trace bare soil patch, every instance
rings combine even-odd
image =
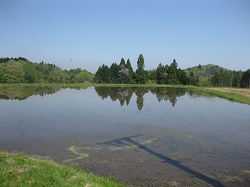
[[[209,88],[210,90],[214,90],[224,92],[233,93],[240,94],[246,96],[250,98],[250,89],[245,89],[231,88]]]

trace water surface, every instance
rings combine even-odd
[[[63,164],[72,165],[106,177],[111,174],[117,176],[119,181],[129,184],[141,186],[246,186],[250,181],[250,109],[249,105],[234,103],[227,100],[202,94],[191,90],[171,88],[119,88],[91,87],[84,89],[61,89],[61,87],[53,88],[34,89],[29,87],[16,89],[5,88],[0,91],[0,148],[7,150],[41,158],[49,158]]]

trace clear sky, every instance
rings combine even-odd
[[[45,62],[55,64],[63,69],[80,68],[90,70],[93,74],[101,64],[111,65],[114,61],[119,63],[121,58],[129,59],[135,69],[139,54],[143,54],[145,61],[145,69],[152,69],[157,67],[159,63],[168,64],[175,58],[180,68],[184,68],[212,63],[233,70],[246,70],[250,68],[250,0],[66,0],[0,0],[0,57],[24,57],[33,62]]]

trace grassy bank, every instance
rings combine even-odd
[[[221,91],[217,90],[213,90],[213,88],[205,87],[199,87],[191,86],[187,86],[187,88],[188,88],[199,91],[209,94],[219,97],[227,99],[231,101],[236,102],[247,104],[249,104],[250,106],[250,97],[248,97],[243,94],[236,93],[230,92],[226,92],[222,90]]]
[[[55,163],[55,162],[47,160],[41,160],[33,158],[29,158],[22,155],[9,153],[4,151],[0,151],[0,187],[9,187],[16,186],[20,187],[39,186],[71,186],[94,187],[123,187],[126,185],[119,184],[114,181],[113,177],[105,178],[100,177],[69,166],[63,166]]]

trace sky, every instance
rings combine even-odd
[[[120,63],[122,56],[125,60],[129,58],[134,69],[136,69],[138,56],[143,53],[145,63],[145,69],[154,69],[160,64],[171,64],[174,58],[182,69],[199,65],[214,64],[233,70],[246,70],[250,68],[250,0],[244,0],[66,0],[0,0],[0,57],[24,57],[33,62],[43,62],[55,64],[63,69],[83,68],[93,73],[103,64],[110,66],[113,62]]]

